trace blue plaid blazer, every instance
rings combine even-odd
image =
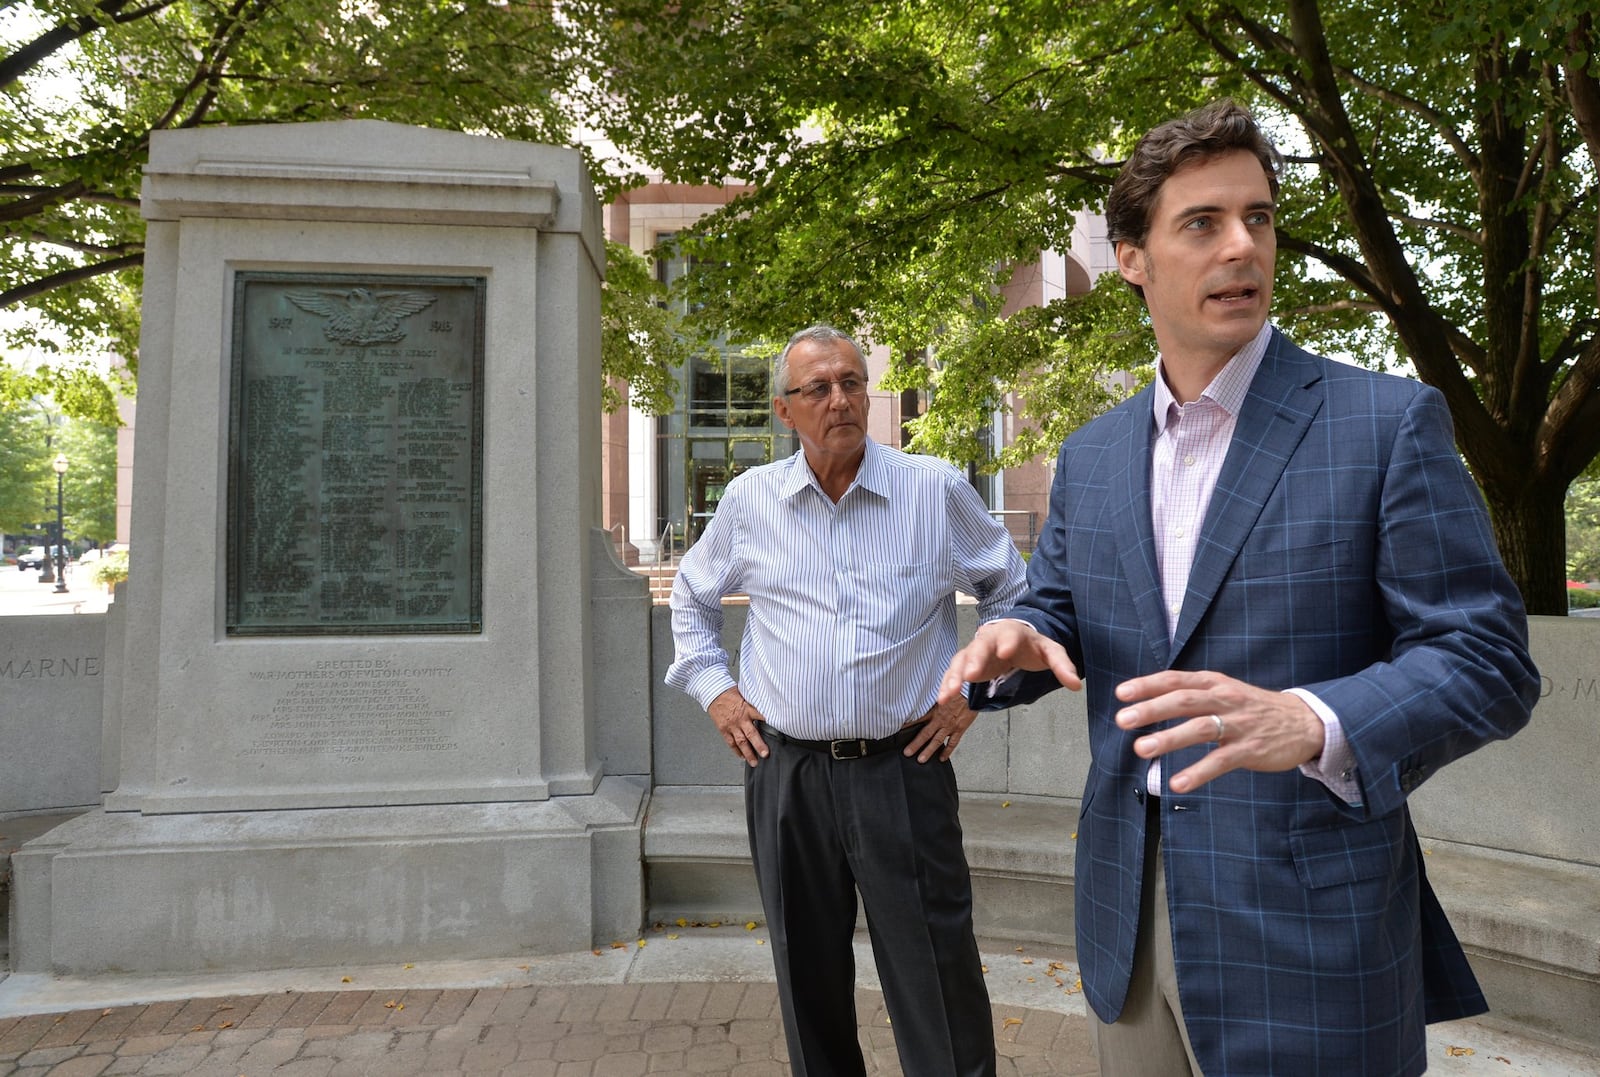
[[[1146,763],[1112,719],[1118,682],[1167,668],[1218,671],[1263,688],[1309,688],[1338,714],[1357,761],[1363,802],[1351,807],[1302,773],[1233,772],[1189,794],[1161,798],[1161,825],[1179,989],[1187,1030],[1205,1073],[1412,1075],[1425,1069],[1425,1024],[1487,1009],[1464,954],[1425,877],[1406,796],[1443,764],[1524,726],[1538,691],[1521,600],[1500,562],[1480,495],[1458,457],[1443,397],[1431,387],[1314,357],[1275,332],[1243,407],[1202,529],[1174,639],[1169,643],[1150,519],[1152,405],[1148,389],[1074,434],[1061,447],[1046,525],[1029,569],[1030,592],[1012,612],[1063,644],[1085,678],[1092,758],[1076,836],[1076,938],[1086,996],[1100,1018],[1114,1022],[1124,1005],[1134,953],[1143,869]],[[1049,673],[1031,675],[1004,705],[1028,702],[1056,686]],[[1199,746],[1165,757],[1164,773],[1176,773],[1208,749]]]

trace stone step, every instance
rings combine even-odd
[[[1600,915],[1600,869],[1581,864],[1424,839],[1425,867],[1493,1007],[1487,1023],[1590,1053],[1600,1052]],[[973,879],[975,930],[981,935],[1073,948],[1073,874],[1077,800],[1067,798],[1012,796],[962,792],[961,821]],[[647,913],[653,922],[737,922],[762,919],[748,848],[741,788],[730,786],[661,786],[651,796],[642,840],[648,882]]]
[[[25,843],[80,815],[82,811],[40,812],[12,815],[0,819],[0,976],[9,968],[10,947],[9,942],[11,879],[11,855]]]

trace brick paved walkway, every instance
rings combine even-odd
[[[92,1077],[188,1075],[192,1077],[633,1077],[693,1074],[714,1077],[787,1077],[787,1057],[764,932],[732,926],[691,931],[658,931],[632,944],[548,957],[222,974],[79,979],[0,973],[0,1046],[0,1077]],[[1094,1073],[1075,967],[1041,947],[981,939],[996,1032],[999,1077],[1077,1077]],[[1428,1052],[1431,1077],[1597,1077],[1600,1058],[1471,1021],[1430,1026]],[[868,1074],[901,1075],[868,943],[857,938],[857,1009]]]
[[[788,1070],[775,989],[771,983],[650,983],[435,990],[307,992],[145,1004],[0,1019],[0,1074],[33,1077],[98,1077],[114,1075],[190,1075],[194,1077],[403,1077],[453,1074],[507,1077],[625,1077],[687,1074],[738,1077],[786,1077]],[[1082,1016],[1008,1006],[995,1006],[1000,1075],[1094,1075]],[[858,991],[862,1041],[871,1074],[901,1074],[880,993]]]

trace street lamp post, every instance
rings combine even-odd
[[[64,529],[63,502],[63,481],[69,465],[67,457],[63,454],[58,454],[53,463],[53,468],[57,476],[57,519],[55,556],[57,582],[54,589],[55,593],[66,593]]]

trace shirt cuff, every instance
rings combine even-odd
[[[737,687],[737,681],[724,665],[701,671],[683,689],[700,704],[702,710],[709,712],[710,705],[719,697],[730,688]]]
[[[1322,783],[1336,796],[1348,805],[1359,806],[1362,802],[1359,777],[1353,752],[1344,734],[1338,716],[1316,695],[1303,689],[1291,688],[1286,692],[1304,700],[1323,723],[1325,737],[1323,750],[1319,757],[1300,766],[1301,773]]]

